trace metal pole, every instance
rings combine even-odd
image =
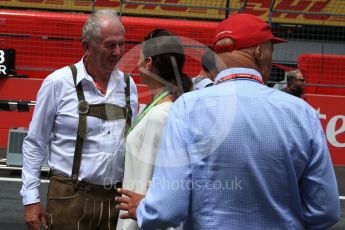
[[[123,5],[125,4],[125,0],[120,0],[120,11],[119,16],[122,17],[123,9]]]
[[[227,0],[226,2],[225,17],[226,18],[228,18],[230,9],[230,0]]]
[[[206,9],[212,9],[217,10],[224,9],[224,7],[214,6],[204,5],[206,6],[197,5],[199,6],[193,6],[189,4],[178,4],[178,5],[175,3],[163,3],[165,4],[154,2],[135,1],[130,1],[125,4],[130,5],[136,5],[155,6],[161,6],[163,5],[168,7],[183,8],[187,8]],[[230,5],[229,0],[227,0],[226,7],[227,5],[227,9],[230,9],[229,5]],[[126,1],[122,0],[120,0],[124,2]]]
[[[311,12],[299,11],[283,10],[274,10],[274,12],[282,13],[295,14],[312,15],[329,16],[344,17],[345,15],[345,14],[326,13],[322,12]]]
[[[241,12],[243,13],[246,9],[247,4],[248,0],[245,0],[242,7],[241,8]]]
[[[92,8],[91,13],[94,13],[95,11],[96,1],[98,0],[91,0],[92,2]]]
[[[274,9],[275,4],[275,0],[272,0],[272,1],[269,11],[269,19],[268,17],[269,21],[269,24],[272,25],[272,13]]]

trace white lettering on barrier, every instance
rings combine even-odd
[[[2,50],[0,50],[0,64],[4,63],[5,61],[5,52]],[[4,65],[0,65],[0,74],[2,74],[6,75],[6,66]]]
[[[0,64],[4,63],[5,59],[5,52],[2,50],[0,50]]]
[[[319,108],[316,110],[319,117],[319,119],[323,119],[326,120],[326,114],[321,114],[320,108]]]
[[[4,65],[0,65],[0,74],[2,74],[6,75],[6,66]]]
[[[333,146],[338,147],[340,148],[345,147],[345,143],[341,143],[337,141],[336,136],[340,134],[341,133],[345,132],[345,116],[341,115],[336,115],[338,116],[335,116],[328,122],[326,130],[326,135],[328,140]],[[342,120],[342,124],[340,128],[336,130],[336,126],[337,122],[340,118]]]
[[[329,143],[335,147],[336,147],[340,148],[345,147],[345,143],[340,143],[336,138],[336,136],[344,132],[345,132],[345,116],[343,115],[336,115],[330,119],[326,126],[326,136]],[[318,108],[317,111],[318,115],[320,119],[326,120],[327,116],[326,114],[321,114],[320,108]],[[336,130],[336,125],[339,119],[343,120],[342,121],[342,124],[340,128]]]

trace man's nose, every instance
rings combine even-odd
[[[113,50],[113,55],[115,55],[116,56],[121,54],[121,49],[119,45],[116,45]]]

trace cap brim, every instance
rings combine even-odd
[[[273,37],[271,40],[271,42],[275,44],[276,43],[284,43],[289,41],[276,37]]]

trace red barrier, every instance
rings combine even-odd
[[[339,166],[345,166],[345,103],[345,96],[339,96],[317,95],[306,95],[306,101],[314,108],[318,111],[323,128],[328,142],[328,146],[330,151],[333,164]]]
[[[298,61],[298,65],[302,72],[308,84],[319,84],[325,86],[308,86],[305,88],[305,92],[311,94],[339,95],[345,96],[345,55],[332,55],[310,54],[304,54],[299,56]],[[333,87],[327,86],[328,85],[333,85]]]
[[[20,10],[6,10],[2,9],[0,12],[0,21],[2,22],[0,28],[0,48],[14,48],[16,51],[16,65],[17,73],[37,78],[45,78],[48,74],[54,70],[78,61],[83,53],[80,41],[82,27],[88,15],[79,13],[44,12],[40,11]],[[201,44],[211,45],[215,30],[218,23],[214,22],[195,21],[155,18],[129,17],[123,16],[122,21],[126,30],[126,52],[141,42],[146,34],[154,29],[159,28],[167,29],[175,33],[179,36],[192,38],[197,40]],[[200,64],[191,57],[187,57],[185,69],[189,75],[193,76],[199,73],[200,69]],[[124,68],[124,72],[137,73],[136,65],[138,61],[126,59],[127,64]],[[200,46],[195,48],[203,50]],[[200,58],[198,54],[195,57]]]
[[[9,78],[5,79],[0,79],[0,100],[20,100],[31,101],[36,99],[37,92],[43,80],[41,79],[34,79]],[[24,127],[28,127],[31,120],[33,110],[34,109],[30,108],[30,112],[16,112],[0,111],[0,148],[7,148],[8,133],[8,129],[13,128]]]

